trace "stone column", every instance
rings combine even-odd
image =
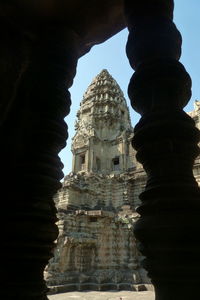
[[[195,127],[194,121],[182,110],[191,97],[191,80],[183,65],[178,61],[181,53],[181,35],[172,21],[173,13],[173,0],[141,0],[135,1],[125,0],[125,12],[130,33],[127,45],[127,54],[131,65],[135,72],[130,81],[128,91],[132,106],[142,116],[135,128],[135,133],[133,141],[133,145],[137,152],[137,160],[142,163],[147,175],[147,182],[145,190],[140,196],[142,203],[138,210],[141,217],[135,228],[135,235],[141,243],[140,249],[146,257],[144,264],[155,288],[156,300],[187,300],[191,298],[191,293],[195,291],[200,283],[199,271],[200,267],[200,192],[192,172],[194,160],[199,152],[197,144],[199,140],[199,131]]]
[[[63,118],[69,113],[70,105],[70,95],[67,89],[72,85],[72,81],[75,74],[77,59],[76,39],[74,33],[59,26],[43,26],[39,29],[39,35],[32,40],[30,49],[28,65],[23,73],[15,90],[14,99],[7,112],[0,130],[1,147],[0,151],[1,167],[2,224],[1,229],[1,284],[3,288],[1,292],[2,299],[39,300],[46,300],[46,287],[43,277],[44,269],[51,257],[58,231],[55,223],[57,219],[53,196],[61,185],[60,181],[63,176],[62,170],[63,166],[58,156],[61,149],[65,146],[67,137],[67,126]],[[5,42],[12,43],[8,38]],[[13,55],[16,54],[13,48]]]

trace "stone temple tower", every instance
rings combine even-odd
[[[149,280],[140,265],[141,256],[138,251],[133,233],[133,226],[138,217],[135,209],[139,202],[138,194],[142,191],[145,184],[145,175],[140,165],[136,163],[135,154],[131,144],[133,130],[126,101],[118,84],[106,70],[102,70],[93,80],[84,95],[77,114],[76,133],[72,141],[73,163],[72,172],[65,177],[62,188],[56,197],[56,201],[58,212],[58,219],[59,235],[54,257],[46,268],[46,280],[51,292],[89,289],[93,290],[124,289],[132,290],[144,288],[149,284]]]
[[[73,173],[81,172],[80,171],[105,174],[110,174],[116,172],[124,172],[135,166],[133,159],[130,155],[130,152],[133,151],[130,143],[133,131],[130,120],[129,111],[122,91],[117,83],[108,72],[107,70],[102,70],[100,74],[96,76],[88,88],[84,95],[77,114],[78,120],[76,124],[76,133],[73,139],[72,146],[73,158]]]

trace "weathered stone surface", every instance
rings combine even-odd
[[[142,257],[137,248],[137,244],[133,232],[134,225],[139,216],[135,208],[140,204],[139,195],[143,190],[146,182],[146,176],[140,164],[135,160],[135,153],[131,146],[133,131],[128,110],[124,96],[117,83],[105,69],[93,81],[85,93],[79,110],[77,114],[76,133],[72,143],[72,149],[74,157],[72,173],[66,176],[61,189],[55,199],[58,210],[58,220],[59,235],[54,257],[46,268],[46,279],[51,292],[62,292],[76,290],[145,290],[150,281],[140,262]],[[196,102],[195,111],[189,113],[196,121],[199,127],[200,103]],[[199,160],[195,161],[194,174],[200,183]]]
[[[51,300],[59,300],[74,299],[74,298],[78,300],[134,300],[154,300],[155,296],[153,291],[142,291],[138,292],[124,291],[113,291],[101,292],[89,291],[87,292],[68,292],[67,295],[63,293],[64,294],[50,295],[49,298]]]
[[[193,119],[197,128],[200,129],[200,101],[196,100],[195,99],[194,106],[194,110],[188,113]],[[193,169],[193,173],[198,184],[200,187],[200,157],[198,156],[195,160],[194,168]]]

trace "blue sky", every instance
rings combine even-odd
[[[102,44],[94,46],[89,53],[84,56],[79,60],[75,79],[73,85],[70,90],[72,100],[71,111],[69,115],[65,119],[69,128],[69,136],[66,147],[59,154],[64,165],[63,171],[65,175],[71,171],[72,165],[71,143],[71,139],[75,133],[74,126],[76,115],[80,102],[85,91],[92,80],[103,69],[107,69],[118,83],[124,93],[128,105],[130,109],[131,119],[133,127],[137,123],[140,117],[131,107],[129,99],[127,95],[127,87],[130,79],[133,73],[126,56],[125,49],[128,33],[127,29],[125,29],[107,41]],[[193,103],[195,99],[200,99],[200,30],[198,31],[200,28],[200,0],[175,0],[174,21],[182,36],[183,40],[181,61],[192,78],[192,96],[188,104],[185,108],[185,111],[189,111],[193,110]]]

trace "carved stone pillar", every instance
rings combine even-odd
[[[70,103],[70,95],[67,90],[71,85],[75,74],[77,59],[76,39],[74,33],[59,26],[41,27],[39,35],[31,43],[28,65],[20,80],[15,92],[15,97],[5,116],[0,132],[1,146],[0,152],[2,180],[1,194],[2,198],[1,237],[2,241],[1,250],[1,282],[3,289],[1,294],[2,299],[39,300],[47,299],[46,294],[46,287],[43,277],[43,270],[51,257],[58,231],[56,224],[56,210],[54,205],[53,196],[61,185],[59,180],[63,177],[62,164],[58,156],[61,149],[65,146],[67,137],[67,126],[63,118],[69,113]]]
[[[181,35],[172,21],[173,11],[173,0],[143,0],[133,1],[125,0],[125,12],[130,33],[127,45],[127,54],[131,65],[135,71],[130,81],[128,92],[132,106],[142,116],[135,128],[135,133],[133,141],[133,145],[137,152],[137,160],[142,163],[147,175],[147,182],[145,190],[140,196],[142,203],[138,210],[141,216],[135,228],[135,235],[141,243],[141,251],[146,257],[144,264],[155,287],[156,300],[187,300],[191,298],[191,292],[199,286],[200,282],[199,272],[200,266],[200,192],[192,172],[194,159],[199,153],[198,145],[199,137],[199,132],[195,127],[194,121],[183,111],[183,107],[188,103],[191,95],[191,80],[183,65],[178,61],[181,53]]]

